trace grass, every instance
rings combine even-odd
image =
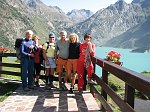
[[[9,83],[2,81],[0,81],[0,92],[1,90],[0,95],[0,102],[4,101],[11,93],[12,95],[12,92],[16,90],[18,86],[18,84],[13,83],[11,83],[7,82]]]

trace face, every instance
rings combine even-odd
[[[60,34],[61,39],[64,40],[65,40],[67,36],[68,35],[62,32]]]
[[[37,44],[39,41],[40,40],[36,37],[34,37],[34,40]]]
[[[27,39],[31,39],[32,38],[32,34],[31,34],[28,32],[26,32],[26,37]]]
[[[55,39],[54,37],[49,37],[49,42],[52,43],[56,40]]]
[[[91,40],[91,38],[90,37],[86,37],[85,40],[86,42],[90,42]]]
[[[76,36],[75,35],[71,35],[70,37],[71,43],[75,43],[76,41]]]

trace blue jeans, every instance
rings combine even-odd
[[[21,76],[23,88],[27,87],[28,86],[32,86],[33,84],[33,78],[34,64],[34,59],[33,58],[25,57],[21,59],[22,71]],[[28,83],[27,81],[28,79]]]

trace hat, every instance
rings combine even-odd
[[[55,37],[55,34],[54,33],[50,33],[49,36],[50,37]]]

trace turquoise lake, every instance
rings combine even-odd
[[[133,49],[121,49],[117,48],[105,47],[97,47],[96,50],[96,56],[101,58],[105,58],[107,54],[107,53],[113,50],[121,54],[121,58],[120,61],[124,63],[123,64],[122,66],[126,68],[130,69],[139,73],[144,72],[142,71],[150,72],[150,53],[135,53],[129,52]],[[96,74],[99,76],[101,76],[101,69],[100,67],[96,67]]]

